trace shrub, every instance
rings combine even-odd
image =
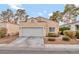
[[[56,33],[48,33],[48,37],[57,37],[60,36]]]
[[[70,41],[70,38],[67,36],[65,36],[61,38],[63,39],[61,40],[66,41]]]
[[[18,32],[14,35],[19,35],[19,32]]]
[[[53,38],[49,38],[48,41],[55,41],[55,39]]]
[[[0,27],[0,32],[4,32],[6,34],[7,33],[7,29],[2,27],[1,29]]]
[[[0,38],[6,37],[5,36],[7,32],[7,29],[5,28],[0,28]]]
[[[65,30],[64,33],[64,35],[70,37],[71,38],[75,38],[76,32],[75,31]]]
[[[62,33],[66,30],[70,30],[70,28],[68,27],[63,27],[59,28],[59,31],[62,36],[64,34]]]
[[[0,32],[0,38],[1,38],[5,37],[5,33],[4,32]]]
[[[76,31],[76,38],[79,39],[79,31]]]

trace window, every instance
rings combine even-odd
[[[49,32],[55,32],[55,27],[50,27],[49,30]]]
[[[76,30],[79,30],[79,25],[76,25]]]

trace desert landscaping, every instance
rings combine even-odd
[[[41,46],[47,44],[70,44],[74,45],[75,44],[79,44],[79,28],[78,24],[79,25],[78,21],[76,21],[73,17],[73,20],[71,16],[77,17],[79,14],[76,12],[79,11],[79,9],[72,4],[69,5],[68,3],[66,6],[65,4],[64,11],[62,12],[58,11],[52,13],[54,14],[49,17],[50,18],[45,18],[41,16],[35,17],[29,17],[29,16],[26,12],[26,10],[20,9],[16,10],[16,11],[15,15],[11,9],[6,9],[4,12],[3,10],[1,14],[0,17],[1,15],[0,24],[0,44],[9,44],[15,41],[17,45],[21,44],[19,45],[23,44],[22,42],[25,42],[25,44],[29,44],[29,46],[34,45],[32,46],[37,45],[37,46],[39,45]],[[59,22],[64,22],[63,26],[62,24],[61,26]],[[71,13],[73,12],[75,11],[75,13]],[[17,42],[21,42],[20,43],[17,43]],[[66,16],[69,15],[70,15],[70,16]],[[70,8],[71,6],[71,10]],[[67,19],[64,19],[65,18]]]

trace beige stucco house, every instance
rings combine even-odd
[[[35,18],[31,18],[28,20],[26,21],[28,22],[23,22],[21,21],[19,25],[19,30],[20,28],[19,35],[22,36],[45,36],[50,32],[58,33],[59,31],[59,24],[58,23],[47,19],[42,17],[39,17]]]

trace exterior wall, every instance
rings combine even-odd
[[[76,25],[79,25],[79,23],[74,23],[69,25],[71,26],[70,29],[70,30],[75,31],[76,31]]]
[[[59,24],[57,22],[49,21],[48,24],[48,28],[51,27],[55,27],[55,32],[53,33],[58,33],[59,31]],[[49,33],[49,28],[48,31]]]
[[[71,31],[75,31],[76,29],[75,24],[72,24],[70,28]]]
[[[19,32],[19,26],[15,24],[7,23],[5,24],[7,25],[6,28],[8,29],[7,34],[11,34],[12,35],[18,32]]]

